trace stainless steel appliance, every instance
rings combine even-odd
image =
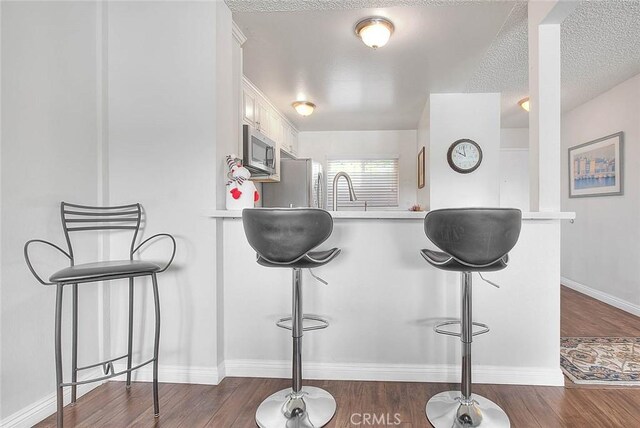
[[[276,143],[258,130],[247,125],[243,125],[243,164],[253,175],[270,175],[275,173],[275,157]]]
[[[312,207],[326,209],[327,204],[326,197],[326,183],[321,164],[310,159],[280,159],[280,182],[270,183],[264,183],[262,187],[262,201],[263,207]]]

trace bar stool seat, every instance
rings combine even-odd
[[[55,283],[79,283],[94,282],[98,280],[105,280],[136,276],[149,275],[160,271],[161,267],[154,263],[146,261],[136,260],[118,260],[116,261],[106,261],[82,264],[76,265],[59,270],[50,276],[49,281]]]
[[[475,266],[463,263],[447,253],[428,249],[422,249],[421,252],[422,257],[428,262],[439,269],[458,272],[467,270],[471,270],[475,272],[487,272],[501,270],[508,266],[508,253],[496,261],[484,266]]]
[[[257,261],[260,265],[268,267],[302,268],[314,268],[322,266],[334,259],[342,251],[338,248],[333,248],[329,250],[323,251],[308,252],[298,259],[292,262],[273,262],[257,254]]]

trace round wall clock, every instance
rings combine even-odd
[[[480,165],[483,157],[481,148],[475,141],[468,139],[461,139],[454,142],[449,148],[447,154],[447,160],[451,168],[456,172],[465,174],[475,171]]]

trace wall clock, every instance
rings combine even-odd
[[[447,154],[447,160],[451,168],[458,173],[466,174],[475,171],[480,166],[483,157],[481,148],[475,141],[468,139],[461,139],[454,142],[449,148]]]

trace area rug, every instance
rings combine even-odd
[[[577,384],[597,384],[635,386],[640,386],[640,338],[596,337],[567,337],[561,339],[561,368],[568,378]]]

